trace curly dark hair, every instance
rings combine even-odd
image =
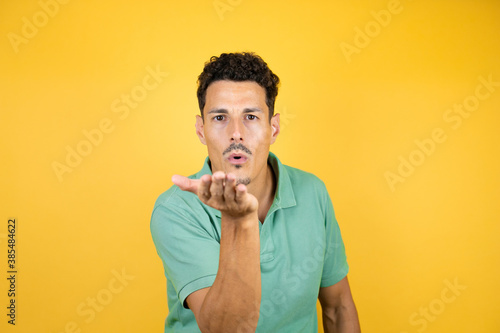
[[[203,111],[206,101],[206,92],[209,85],[214,82],[219,80],[242,81],[254,81],[266,90],[266,103],[269,109],[269,121],[274,113],[274,106],[276,97],[278,93],[279,77],[273,73],[261,57],[252,52],[243,52],[241,53],[222,53],[219,57],[215,56],[211,57],[209,62],[206,62],[203,71],[198,78],[198,85],[197,94],[200,111],[203,119]]]

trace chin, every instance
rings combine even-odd
[[[240,184],[249,185],[251,181],[252,180],[248,177],[244,177],[242,178],[237,178],[236,181],[236,185]]]

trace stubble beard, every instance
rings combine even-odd
[[[245,177],[241,178],[237,178],[236,180],[236,184],[234,185],[242,184],[246,185],[250,184],[251,180],[249,177]],[[233,166],[237,169],[241,169],[242,167],[242,165],[238,165],[238,164]]]
[[[251,180],[249,177],[243,177],[245,178],[240,178],[236,179],[236,185],[241,184],[247,185],[250,184]]]

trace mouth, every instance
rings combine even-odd
[[[244,154],[234,153],[229,156],[228,159],[229,162],[234,165],[238,165],[238,166],[245,163],[248,159]]]

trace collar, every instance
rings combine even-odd
[[[291,207],[296,205],[295,198],[291,182],[290,177],[285,167],[276,156],[271,152],[269,151],[268,162],[271,166],[277,180],[277,187],[274,199],[271,207],[275,207],[275,209],[286,208]],[[204,164],[201,170],[191,178],[199,179],[202,175],[208,174],[212,175],[212,170],[211,170],[209,157],[206,157]],[[220,218],[221,212],[209,206],[206,207],[215,215]]]

